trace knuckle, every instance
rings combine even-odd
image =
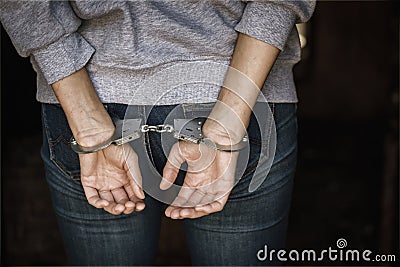
[[[111,214],[115,215],[119,215],[122,213],[119,211],[111,210],[107,211]]]
[[[216,212],[222,211],[223,207],[224,206],[220,203],[215,203],[213,206],[213,210]]]
[[[126,210],[122,213],[126,214],[130,214],[135,210],[133,209],[128,209],[130,210]]]
[[[89,204],[97,208],[98,206],[97,202],[99,202],[92,198],[89,198],[88,201]]]

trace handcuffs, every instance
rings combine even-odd
[[[174,126],[168,124],[156,125],[141,125],[141,119],[128,119],[115,121],[115,130],[113,135],[106,141],[95,146],[89,147],[80,146],[77,141],[72,137],[70,141],[70,144],[73,151],[79,154],[84,154],[93,153],[106,148],[113,144],[119,146],[133,141],[140,138],[142,134],[147,132],[168,133],[172,134],[175,139],[196,144],[203,144],[212,149],[220,151],[231,152],[236,152],[245,148],[248,144],[248,138],[246,134],[239,143],[232,145],[223,145],[215,143],[209,139],[204,137],[202,131],[202,126],[207,118],[203,117],[199,117],[194,119],[174,119]]]

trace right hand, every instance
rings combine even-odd
[[[127,144],[120,146],[111,145],[107,148],[94,153],[86,154],[79,154],[81,169],[81,180],[85,193],[87,199],[90,204],[97,208],[102,208],[106,211],[112,214],[117,215],[122,213],[129,214],[135,211],[142,211],[145,207],[143,200],[145,196],[141,187],[141,183],[142,179],[139,167],[137,153]]]
[[[112,145],[107,148],[97,152],[88,154],[80,154],[79,157],[81,169],[81,180],[86,197],[89,203],[97,208],[102,208],[108,212],[117,215],[123,213],[127,214],[131,213],[135,210],[140,211],[145,208],[144,200],[144,194],[141,188],[142,177],[140,173],[137,155],[129,145],[117,146]],[[64,111],[71,129],[76,141],[81,145],[85,147],[90,147],[101,143],[111,137],[115,128],[109,115],[100,100],[84,67],[70,75],[52,84],[54,92]]]

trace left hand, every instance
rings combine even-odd
[[[135,211],[142,211],[145,207],[143,200],[145,196],[141,187],[142,178],[139,167],[137,154],[128,144],[121,146],[116,146],[112,145],[104,149],[94,153],[79,155],[81,168],[81,179],[84,191],[88,201],[91,205],[97,208],[102,208],[111,214],[118,215],[122,213],[129,214]]]
[[[179,167],[183,162],[187,163],[188,167],[183,186],[175,200],[165,211],[166,216],[173,219],[196,218],[220,211],[224,208],[234,184],[234,178],[238,152],[228,152],[216,151],[202,144],[199,145],[182,141],[173,145],[166,164],[163,171],[163,179],[159,187],[164,190],[170,187],[175,180],[179,171]]]

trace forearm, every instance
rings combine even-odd
[[[209,117],[217,122],[227,131],[230,136],[230,142],[238,142],[244,134],[249,121],[252,109],[256,101],[262,87],[279,53],[279,49],[267,43],[263,42],[244,34],[239,34],[237,42],[230,66],[232,68],[228,72],[224,84],[219,94],[218,101],[211,113]],[[214,130],[215,124],[208,120],[203,129],[206,135],[212,139],[219,140],[224,133]]]
[[[106,140],[113,134],[114,126],[111,119],[100,100],[84,67],[76,72],[52,84],[53,89],[66,115],[69,125],[74,136],[78,143],[84,146],[91,146],[96,145]]]

